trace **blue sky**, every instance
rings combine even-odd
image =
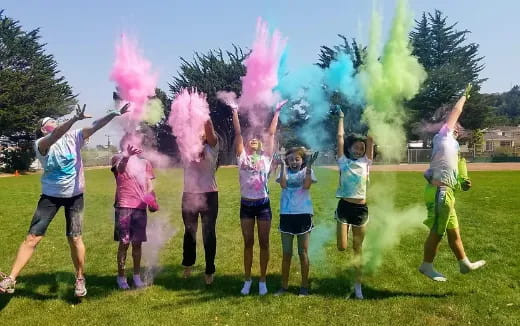
[[[136,36],[145,55],[160,74],[159,87],[168,92],[168,83],[177,71],[181,57],[191,58],[194,51],[202,52],[215,48],[231,49],[231,42],[246,48],[250,45],[254,37],[256,18],[261,15],[288,37],[293,66],[317,61],[320,45],[336,45],[340,39],[335,35],[340,33],[366,43],[373,1],[363,0],[340,0],[318,1],[305,0],[267,1],[227,0],[156,1],[112,0],[70,1],[2,0],[0,8],[5,9],[4,14],[20,21],[26,30],[40,27],[43,41],[47,44],[46,50],[55,56],[62,73],[71,84],[81,103],[87,103],[88,111],[98,117],[112,104],[111,95],[114,85],[108,78],[114,56],[114,43],[122,31]],[[510,0],[489,1],[485,0],[410,0],[411,7],[417,17],[424,11],[440,10],[449,17],[450,22],[459,22],[458,28],[470,30],[469,40],[478,43],[486,66],[481,76],[490,79],[482,86],[485,92],[507,91],[513,84],[520,84],[520,18],[520,1]],[[393,15],[395,1],[381,0],[377,3],[383,12],[385,34]],[[104,134],[112,132],[106,129],[93,138],[93,143],[106,143]]]

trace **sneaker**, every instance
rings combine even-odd
[[[82,297],[86,296],[87,293],[86,284],[85,278],[77,278],[75,284],[75,288],[74,293],[76,297]]]
[[[302,287],[300,288],[299,297],[304,297],[309,295],[309,289],[304,287]]]
[[[128,286],[127,278],[125,277],[119,277],[118,275],[117,280],[117,282],[118,288],[122,290],[126,290],[130,289],[129,284]]]
[[[262,296],[266,295],[268,292],[267,285],[266,287],[266,282],[264,281],[265,282],[260,281],[259,284],[259,295]]]
[[[249,295],[252,283],[252,280],[245,280],[244,283],[243,287],[240,292],[243,295]]]
[[[135,288],[142,288],[146,287],[146,285],[141,279],[140,275],[133,275],[133,281]]]
[[[281,296],[285,295],[288,291],[288,289],[281,288],[273,295],[277,296]]]
[[[0,272],[0,279],[1,277],[0,286],[0,293],[6,293],[10,294],[14,293],[16,281],[14,280],[9,276],[5,274]]]

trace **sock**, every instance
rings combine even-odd
[[[447,279],[444,275],[440,273],[435,270],[432,263],[423,262],[423,264],[419,267],[419,271],[428,277],[435,281],[442,282],[443,282],[447,281]]]
[[[266,282],[259,282],[259,294],[263,296],[264,295],[268,293],[268,288],[267,290]]]
[[[459,267],[460,271],[462,274],[466,274],[473,270],[475,270],[485,265],[486,261],[485,260],[481,260],[476,262],[471,263],[467,257],[463,259],[459,260]]]
[[[120,277],[122,276],[118,276],[117,279],[117,283],[120,289],[129,289],[126,276]]]
[[[363,299],[362,288],[361,283],[356,282],[354,286],[355,294],[356,299]]]
[[[244,284],[242,289],[241,292],[242,295],[248,295],[250,293],[251,283],[252,285],[252,280],[247,280],[243,282],[245,283]]]

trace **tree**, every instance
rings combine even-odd
[[[240,47],[233,45],[233,51],[211,50],[204,54],[195,52],[192,63],[181,57],[181,62],[180,71],[177,76],[174,76],[173,81],[169,86],[172,97],[183,88],[189,88],[194,87],[199,91],[207,94],[207,100],[210,107],[210,115],[219,138],[221,155],[218,156],[221,163],[226,164],[231,163],[234,157],[233,144],[234,135],[231,118],[231,113],[229,109],[216,98],[216,92],[222,90],[235,92],[239,97],[241,92],[241,78],[246,72],[243,62],[247,55]],[[162,152],[173,154],[175,150],[172,144],[163,143],[159,150]],[[164,120],[157,129],[164,134],[172,131]],[[166,116],[169,116],[170,108],[168,103],[165,112]]]
[[[354,67],[357,69],[363,63],[363,59],[366,53],[366,47],[360,47],[354,38],[349,44],[347,37],[341,34],[337,34],[342,40],[344,42],[333,46],[332,48],[324,45],[320,47],[320,52],[318,61],[317,65],[324,69],[329,67],[330,63],[337,58],[338,54],[344,53],[350,55],[353,61]]]
[[[520,124],[520,85],[516,85],[511,88],[513,89],[498,95],[497,112],[498,115],[505,118],[508,124],[516,125]]]
[[[473,83],[473,94],[466,106],[461,122],[466,128],[475,129],[484,127],[488,124],[492,109],[478,93],[481,85],[486,79],[482,79],[478,76],[484,67],[482,63],[483,58],[478,55],[479,45],[474,43],[467,43],[467,30],[460,31],[456,29],[457,23],[449,25],[448,20],[439,10],[432,13],[423,13],[421,19],[417,20],[415,29],[410,33],[411,42],[413,46],[413,54],[418,57],[420,63],[424,66],[428,76],[420,92],[409,104],[411,120],[408,127],[410,132],[412,123],[419,121],[433,121],[438,110],[444,106],[453,103],[455,98],[459,96],[469,82]]]
[[[34,128],[38,120],[46,116],[58,117],[70,113],[72,105],[75,104],[75,97],[72,93],[72,89],[63,77],[58,76],[57,64],[52,54],[46,54],[44,48],[46,44],[39,43],[40,39],[39,28],[28,32],[23,31],[19,22],[3,15],[3,11],[0,11],[0,129],[2,134],[8,136],[17,135],[29,135],[34,132]]]
[[[16,150],[21,152],[12,154],[18,159],[12,161],[15,166],[14,169],[26,169],[34,158],[34,154],[30,141],[33,137],[34,130],[38,120],[46,116],[58,117],[70,113],[75,100],[72,90],[64,77],[60,76],[56,61],[52,55],[45,52],[45,44],[40,42],[39,28],[28,32],[23,30],[19,22],[3,15],[3,10],[0,10],[0,134],[18,141],[19,146]]]

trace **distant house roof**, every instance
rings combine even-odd
[[[514,140],[514,138],[513,137],[498,135],[494,133],[485,133],[484,136],[484,140]]]
[[[484,129],[485,132],[502,131],[520,131],[520,126],[493,126],[495,127],[491,127]]]

